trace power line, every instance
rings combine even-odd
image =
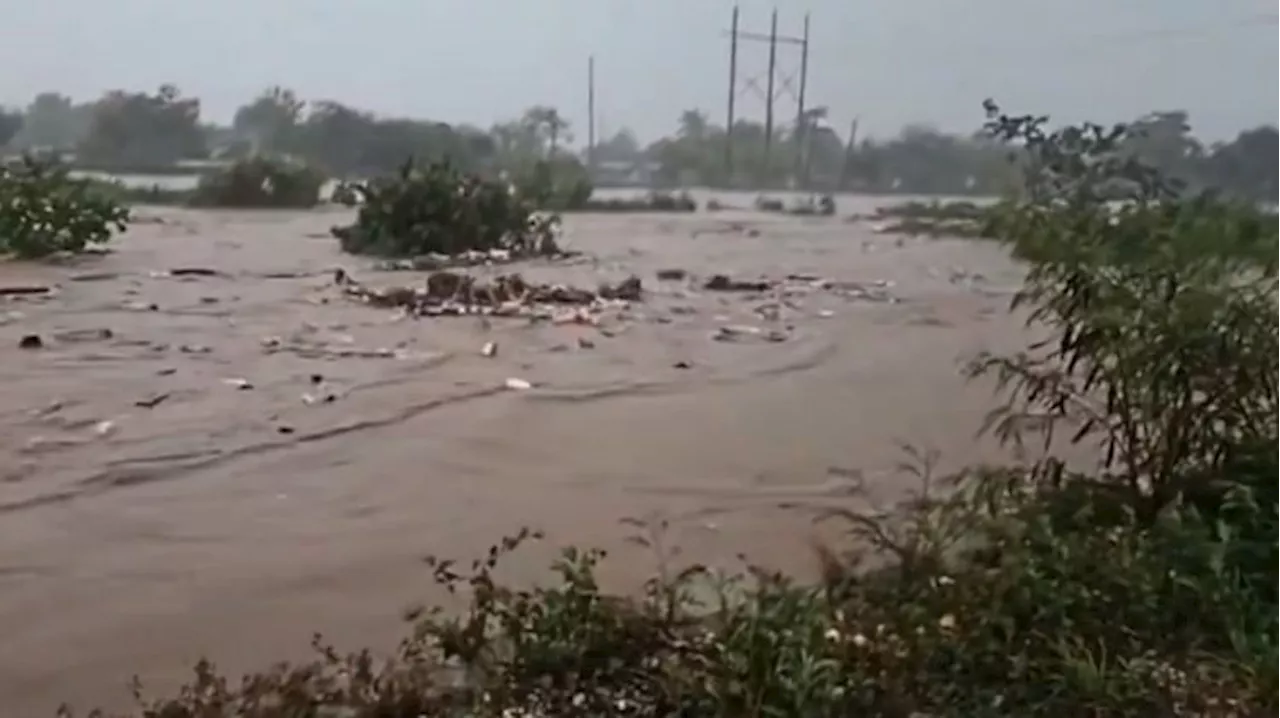
[[[774,9],[771,16],[770,32],[766,34],[744,31],[739,28],[740,10],[734,5],[731,17],[731,28],[724,34],[730,39],[725,161],[726,176],[731,182],[734,174],[734,133],[736,121],[736,102],[741,92],[750,90],[763,101],[765,107],[764,160],[767,168],[771,156],[774,130],[774,109],[776,100],[784,93],[790,94],[796,101],[797,140],[801,142],[804,122],[809,48],[809,15],[805,14],[802,37],[778,35],[778,10]],[[769,48],[767,71],[763,74],[748,78],[745,82],[740,82],[738,76],[738,63],[739,45],[741,41],[767,43]],[[779,87],[777,65],[778,44],[798,47],[801,55],[799,70],[784,74]],[[760,88],[761,80],[766,86]],[[797,162],[801,161],[798,153]]]

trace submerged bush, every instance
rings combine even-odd
[[[202,176],[196,189],[191,195],[190,202],[193,206],[208,207],[257,209],[264,208],[310,208],[318,204],[325,176],[313,168],[283,159],[254,156],[236,161],[229,166]]]
[[[73,178],[67,166],[55,160],[43,160],[28,156],[14,162],[0,165],[0,252],[23,258],[37,258],[59,253],[79,253],[90,247],[108,242],[116,232],[123,231],[129,219],[129,210],[114,199],[96,190],[92,180]]]
[[[447,163],[434,163],[421,168],[409,161],[395,176],[347,185],[348,190],[358,198],[359,210],[354,224],[331,230],[345,252],[391,257],[409,257],[428,254],[456,255],[469,251],[504,250],[518,256],[553,255],[559,251],[554,239],[560,218],[535,212],[535,203],[526,198],[511,185],[461,173]]]

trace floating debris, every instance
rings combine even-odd
[[[751,337],[774,343],[786,341],[790,336],[787,332],[780,330],[766,330],[759,327],[743,325],[732,325],[719,327],[711,338],[716,341],[729,342]]]
[[[40,349],[44,347],[44,342],[40,335],[36,334],[23,335],[18,344],[19,348],[30,350]]]
[[[495,249],[487,251],[468,251],[453,255],[445,254],[427,254],[404,259],[385,260],[374,265],[374,270],[387,271],[430,271],[450,269],[463,269],[484,266],[497,266],[530,259],[529,257],[503,249]],[[562,260],[580,257],[580,252],[563,250],[552,255],[539,254],[536,258],[541,259]]]
[[[727,275],[717,274],[707,279],[702,286],[705,291],[746,292],[757,292],[766,291],[774,287],[776,283],[764,280],[735,280]]]
[[[36,285],[21,285],[17,286],[0,286],[0,296],[17,296],[40,295],[47,295],[55,292],[56,288],[50,286]]]
[[[146,398],[135,401],[135,406],[142,408],[153,408],[169,398],[171,394],[166,392],[164,393],[156,394]]]
[[[254,388],[253,384],[249,380],[242,378],[228,378],[223,379],[223,383],[238,390],[250,390]]]
[[[607,302],[627,302],[641,300],[643,292],[641,280],[634,275],[615,284],[603,283],[594,291],[564,285],[536,284],[528,282],[519,274],[500,275],[487,282],[478,280],[470,275],[444,270],[432,272],[422,287],[393,287],[378,289],[366,287],[350,277],[342,268],[334,271],[334,281],[346,295],[377,307],[402,308],[417,316],[476,314],[499,316],[550,316],[546,308],[553,305],[599,306]]]
[[[491,341],[484,344],[481,350],[481,355],[485,357],[492,357],[496,355],[498,347],[496,343]]]
[[[527,390],[532,388],[533,384],[526,380],[518,378],[507,378],[504,383],[506,388],[514,390]]]
[[[201,267],[180,267],[171,269],[166,272],[154,273],[153,276],[160,277],[168,276],[175,277],[186,277],[190,276],[197,277],[210,277],[223,276],[222,272],[216,269]]]
[[[69,343],[92,341],[102,341],[114,338],[114,332],[108,328],[94,328],[90,329],[85,329],[69,330],[55,333],[53,336],[56,341]]]

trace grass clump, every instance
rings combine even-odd
[[[389,257],[411,257],[429,254],[458,255],[468,252],[504,251],[514,256],[551,256],[559,253],[555,238],[559,223],[559,216],[536,213],[535,202],[524,197],[513,185],[461,173],[445,162],[419,167],[409,160],[395,176],[346,185],[346,190],[360,207],[354,224],[331,230],[345,252]]]
[[[93,181],[71,177],[69,168],[60,162],[25,156],[19,160],[0,165],[0,252],[20,258],[39,258],[66,253],[75,254],[108,242],[115,234],[124,230],[129,220],[129,210],[111,197],[96,191]]]
[[[304,209],[316,206],[320,200],[320,190],[326,179],[322,173],[305,165],[280,159],[258,156],[238,160],[229,166],[202,176],[197,187],[191,194],[189,204],[199,207],[256,209],[276,208]]]
[[[824,580],[810,586],[760,569],[730,577],[665,559],[641,596],[610,596],[595,580],[601,552],[566,550],[546,586],[514,589],[495,580],[494,567],[533,534],[509,537],[465,570],[451,561],[428,560],[434,580],[470,599],[462,612],[418,611],[396,655],[341,654],[317,641],[316,661],[256,675],[233,687],[202,662],[192,685],[178,697],[144,704],[141,715],[174,718],[214,716],[888,716],[1261,716],[1277,711],[1277,347],[1275,263],[1276,219],[1208,197],[1185,197],[1136,165],[1111,162],[1111,141],[1087,127],[1045,132],[1038,118],[1005,116],[992,106],[990,132],[1025,149],[1027,192],[992,211],[994,234],[1029,263],[1028,279],[1015,301],[1053,336],[1013,356],[979,355],[966,367],[970,376],[995,376],[1002,399],[987,428],[1024,449],[1020,463],[937,475],[935,455],[913,451],[904,466],[920,489],[906,500],[878,511],[825,510],[819,518],[846,526],[848,549],[821,548]],[[1060,435],[1098,447],[1098,466],[1071,467],[1054,452]],[[637,521],[640,544],[661,549],[662,526]],[[1110,201],[1119,185],[1129,190],[1119,207]]]

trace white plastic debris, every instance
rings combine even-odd
[[[514,390],[527,390],[533,387],[532,383],[524,379],[514,378],[507,378],[504,383],[506,388]]]

